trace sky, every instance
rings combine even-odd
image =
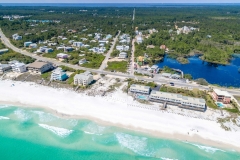
[[[130,0],[132,1],[126,0],[86,0],[88,1],[84,0],[0,0],[0,3],[37,3],[240,3],[240,1],[238,0],[190,0],[192,1],[188,0]]]

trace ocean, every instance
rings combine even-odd
[[[154,137],[149,135],[112,126],[106,126],[89,120],[81,119],[74,119],[59,117],[58,116],[41,109],[17,107],[16,106],[0,105],[0,159],[3,160],[72,160],[151,160],[159,159],[166,160],[216,160],[236,160],[240,159],[240,153],[230,149],[222,149],[205,145],[178,140],[172,140]]]
[[[199,6],[197,7],[210,6],[239,6],[240,4],[240,3],[0,3],[0,5],[5,6],[45,6],[64,7],[120,7],[118,8],[125,7],[194,7]]]

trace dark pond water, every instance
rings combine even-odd
[[[240,66],[240,58],[233,58],[230,64],[228,65],[218,65],[214,64],[214,65],[203,61],[197,56],[192,57],[188,58],[188,59],[190,63],[188,64],[181,64],[177,61],[166,56],[165,55],[164,61],[157,64],[161,69],[164,66],[168,66],[168,67],[182,70],[185,74],[191,74],[195,80],[196,79],[199,78],[203,78],[207,80],[208,82],[212,84],[216,84],[229,87],[229,86],[240,87],[240,72],[239,74],[238,69]]]

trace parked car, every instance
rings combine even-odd
[[[169,83],[171,84],[169,85],[174,86],[174,83],[172,82]]]

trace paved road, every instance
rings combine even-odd
[[[114,38],[114,41],[110,49],[106,55],[105,58],[102,63],[99,69],[101,71],[102,71],[106,68],[108,60],[110,56],[114,49],[116,43],[118,39],[119,34],[120,36],[121,31],[118,31],[118,35]]]
[[[134,60],[135,46],[135,39],[132,40],[132,44],[131,57],[131,66],[130,71],[131,69],[130,74],[130,75],[134,76]]]
[[[46,61],[50,62],[59,66],[61,65],[65,66],[78,70],[86,70],[97,73],[101,74],[105,74],[117,77],[132,78],[134,79],[147,81],[154,82],[162,84],[169,84],[169,82],[174,82],[175,86],[178,87],[182,87],[197,88],[205,90],[207,90],[210,88],[206,86],[201,86],[201,85],[185,83],[178,80],[162,78],[160,79],[149,78],[145,78],[140,76],[135,76],[127,74],[115,72],[111,72],[97,69],[93,69],[77,66],[79,65],[74,65],[61,62],[60,62],[55,59],[48,58],[39,56],[35,54],[30,53],[24,50],[22,50],[12,45],[9,40],[3,33],[1,29],[0,30],[0,35],[2,40],[5,45],[15,51],[27,56],[29,56],[38,60]],[[234,89],[218,88],[224,90],[229,91],[230,94],[236,95],[240,95],[240,90],[238,89]],[[219,87],[214,87],[217,88]]]

